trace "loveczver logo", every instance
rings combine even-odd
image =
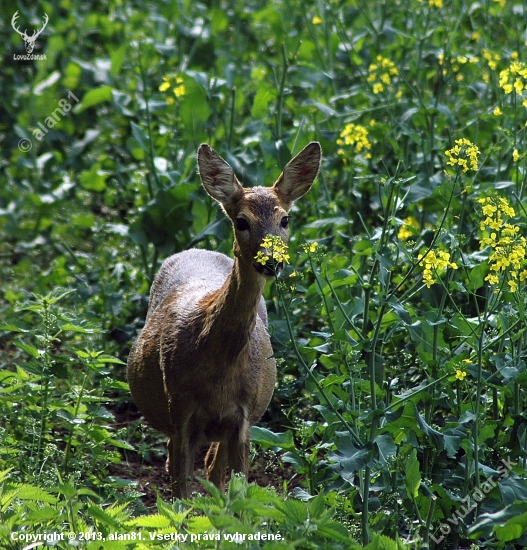
[[[26,28],[23,32],[17,27],[18,9],[13,16],[11,22],[13,29],[21,36],[24,41],[27,54],[23,55],[14,54],[13,59],[18,60],[43,60],[47,59],[46,54],[38,55],[33,54],[33,50],[37,39],[47,25],[49,18],[47,14],[44,14],[43,26],[39,29],[34,30],[32,35],[29,35]]]

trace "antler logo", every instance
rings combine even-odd
[[[45,18],[43,26],[39,31],[35,30],[31,36],[28,36],[27,31],[21,32],[16,26],[16,21],[18,17],[18,9],[14,15],[13,15],[11,23],[14,30],[21,35],[25,43],[26,52],[30,54],[32,53],[35,45],[35,41],[45,28],[47,25],[49,18],[47,14],[45,14]]]

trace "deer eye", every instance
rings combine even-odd
[[[238,218],[235,219],[235,224],[237,229],[241,231],[244,231],[249,229],[249,225],[247,221],[243,218],[238,217]]]
[[[281,227],[286,228],[288,228],[289,222],[289,216],[284,216],[281,221]]]

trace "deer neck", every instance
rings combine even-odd
[[[223,286],[215,293],[206,298],[202,303],[203,323],[203,330],[202,334],[214,351],[216,359],[223,358],[225,364],[232,364],[246,347],[255,325],[258,306],[266,281],[264,277],[256,272],[253,266],[243,261],[243,259],[235,256],[233,267]]]

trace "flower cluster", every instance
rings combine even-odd
[[[404,218],[402,224],[399,229],[398,234],[398,239],[402,240],[406,240],[414,237],[419,234],[420,226],[418,221],[412,216],[407,216],[409,217]]]
[[[482,51],[482,55],[487,62],[488,65],[491,70],[494,71],[497,69],[497,64],[500,60],[501,58],[499,54],[491,52],[491,51],[487,49],[483,49]]]
[[[461,69],[465,65],[477,64],[479,62],[479,58],[475,56],[469,55],[460,55],[447,59],[445,59],[444,53],[439,53],[438,57],[438,61],[439,65],[443,68],[442,72],[445,77],[448,73],[447,67],[450,67],[452,71],[455,75],[456,80],[460,81],[464,79]]]
[[[456,373],[455,375],[456,379],[462,381],[467,376],[467,372],[463,370],[459,369],[456,369]]]
[[[314,241],[314,242],[304,244],[303,247],[304,251],[307,253],[315,253],[317,250],[319,245],[318,242]]]
[[[371,154],[367,151],[371,150],[372,145],[368,137],[368,130],[363,126],[352,123],[348,123],[344,128],[340,134],[340,138],[336,140],[339,146],[346,145],[350,145],[354,147],[356,153],[360,153],[366,150],[366,158],[371,158]],[[341,148],[337,151],[341,156],[346,156],[345,150]]]
[[[167,92],[171,89],[173,94],[177,99],[185,95],[186,91],[183,78],[179,77],[175,75],[167,75],[163,77],[163,83],[159,87],[159,91],[163,92]],[[167,103],[171,104],[174,103],[174,98],[170,96],[167,99]]]
[[[527,65],[521,62],[513,61],[508,69],[502,70],[499,75],[499,84],[503,89],[506,94],[510,94],[514,89],[517,94],[521,95],[523,91],[527,86]],[[527,99],[522,103],[527,107]]]
[[[463,172],[470,170],[478,171],[478,161],[480,153],[480,149],[466,138],[462,138],[455,141],[455,144],[453,148],[445,152],[445,154],[448,158],[447,164],[453,166],[458,166],[462,168]]]
[[[385,87],[390,85],[392,81],[392,77],[397,76],[399,73],[395,65],[391,60],[378,55],[375,63],[369,65],[367,81],[373,84],[373,93],[377,94],[385,90]]]
[[[426,255],[420,254],[418,255],[419,265],[425,268],[423,274],[423,281],[429,289],[437,280],[433,278],[439,275],[448,268],[456,269],[458,268],[457,264],[450,261],[450,253],[445,251],[439,250],[437,252],[430,250]]]
[[[480,229],[489,235],[481,239],[481,247],[490,246],[492,251],[489,257],[490,267],[490,272],[485,279],[492,285],[498,285],[500,281],[499,273],[502,273],[507,279],[507,283],[511,292],[517,291],[519,283],[524,283],[527,279],[527,269],[522,269],[526,262],[527,239],[520,232],[520,227],[506,222],[506,218],[515,217],[515,211],[504,197],[488,197],[477,200],[482,206],[482,213],[484,217],[480,223]]]
[[[256,262],[264,265],[271,259],[277,262],[289,263],[289,255],[287,254],[288,246],[286,242],[284,242],[280,236],[268,234],[262,241],[261,245],[261,250],[258,251],[255,257]]]

